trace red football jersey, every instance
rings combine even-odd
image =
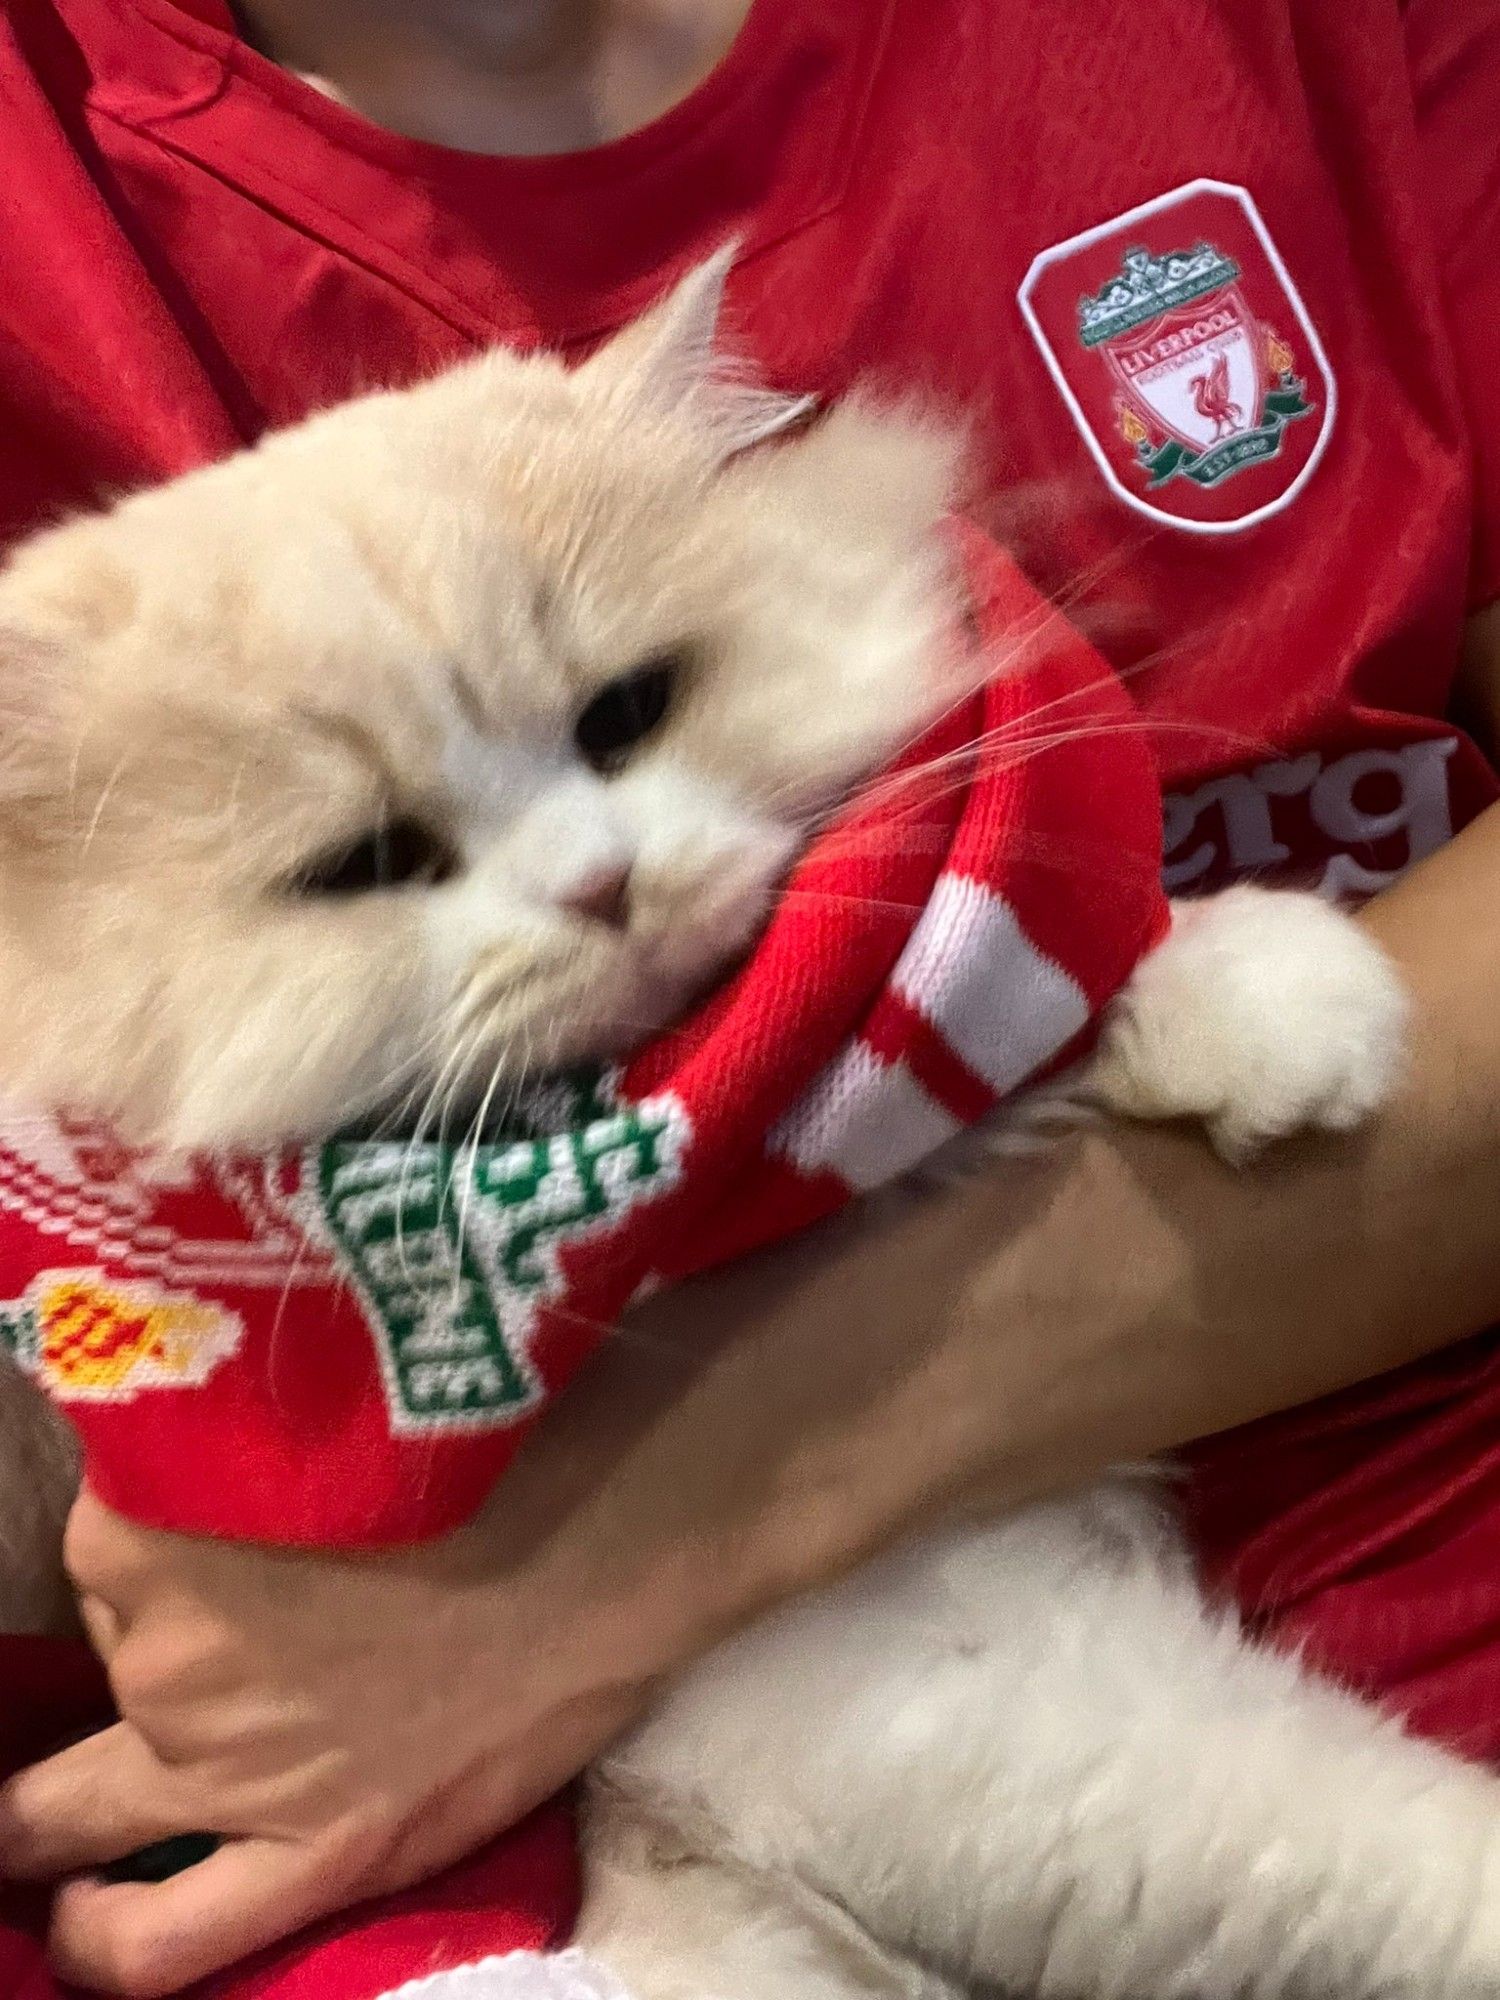
[[[1500,9],[1481,0],[1160,0],[1129,10],[1114,1],[758,0],[726,61],[682,105],[640,133],[581,156],[516,160],[468,156],[379,132],[245,47],[222,0],[9,0],[0,29],[0,533],[106,491],[173,472],[370,382],[405,380],[488,340],[583,347],[637,311],[689,262],[738,234],[731,330],[773,383],[829,395],[864,377],[923,392],[969,417],[981,501],[1048,589],[1129,623],[1115,652],[1155,730],[1167,790],[1167,881],[1184,889],[1271,869],[1355,891],[1380,886],[1496,796],[1490,768],[1446,716],[1463,614],[1500,589],[1500,154]],[[1454,1576],[1485,1579],[1500,1553],[1500,1363],[1487,1341],[1344,1403],[1335,1462],[1323,1418],[1288,1420],[1263,1520],[1252,1464],[1220,1539],[1272,1628],[1289,1620],[1315,1651],[1479,1746],[1500,1748],[1500,1665],[1479,1640],[1500,1601],[1453,1630]],[[1384,1471],[1359,1490],[1357,1580],[1340,1573],[1354,1472],[1374,1451]],[[1435,1635],[1422,1649],[1387,1643],[1398,1626]]]

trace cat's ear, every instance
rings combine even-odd
[[[748,380],[744,368],[719,347],[719,329],[725,288],[738,246],[731,242],[689,272],[662,300],[613,339],[585,367],[585,372],[646,408],[668,415],[682,415],[701,426],[715,456],[724,460],[802,424],[814,406],[814,398],[780,394]]]
[[[700,395],[715,375],[718,328],[727,281],[737,246],[731,242],[689,272],[661,300],[615,338],[604,352],[643,395],[664,409],[673,409]]]

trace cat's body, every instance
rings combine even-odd
[[[96,1111],[165,1144],[256,1144],[329,1128],[413,1092],[427,1110],[505,1087],[561,1058],[615,1051],[657,1028],[750,940],[807,830],[964,689],[944,538],[954,453],[925,427],[852,408],[761,455],[739,450],[784,426],[788,407],[714,384],[708,357],[720,271],[710,269],[580,371],[495,356],[410,393],[348,406],[234,461],[37,540],[0,580],[8,761],[0,776],[0,981],[6,1089]],[[646,2000],[945,1991],[974,1984],[1061,1997],[1500,1995],[1500,1787],[1244,1640],[1203,1602],[1162,1481],[1126,1476],[996,1524],[938,1535],[765,1622],[709,1659],[596,1772],[584,1824],[590,1885],[582,1938]],[[1233,1154],[1301,1126],[1350,1127],[1383,1098],[1398,1061],[1404,1010],[1394,977],[1354,925],[1310,898],[1244,889],[1185,911],[1115,1009],[1089,1082],[1094,1097],[1135,1116],[1194,1116]]]
[[[827,2000],[977,1987],[1056,2000],[1370,1996],[1466,2000],[1500,1991],[1500,1792],[1491,1776],[1406,1737],[1373,1710],[1244,1640],[1230,1611],[1206,1606],[1167,1491],[1124,1475],[1005,1520],[930,1537],[755,1628],[703,1664],[595,1774],[584,1821],[588,1887],[580,1939],[642,2000]]]

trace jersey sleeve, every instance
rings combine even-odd
[[[1476,516],[1471,603],[1478,609],[1500,597],[1500,7],[1495,0],[1408,0],[1405,25],[1423,185],[1432,217],[1453,342],[1475,450]]]
[[[96,503],[102,495],[169,476],[233,449],[240,438],[194,347],[151,275],[144,246],[135,239],[129,217],[109,197],[105,171],[78,131],[78,108],[61,78],[69,68],[68,48],[52,8],[0,8],[0,548],[39,523]]]

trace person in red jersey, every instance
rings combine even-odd
[[[988,524],[1018,526],[1025,564],[1049,593],[1129,626],[1112,648],[1149,723],[1166,787],[1166,882],[1179,893],[1276,873],[1358,896],[1416,995],[1420,1034],[1401,1100],[1357,1143],[1302,1146],[1235,1178],[1189,1136],[1101,1132],[932,1200],[879,1232],[860,1215],[640,1310],[640,1334],[597,1358],[468,1529],[396,1559],[194,1543],[78,1503],[69,1560],[123,1720],[15,1777],[0,1800],[0,1870],[64,1881],[50,1920],[57,1966],[106,1989],[166,1991],[362,1897],[406,1886],[489,1840],[574,1773],[672,1668],[763,1607],[948,1509],[1009,1503],[1112,1460],[1227,1432],[1195,1453],[1194,1503],[1206,1562],[1257,1623],[1463,1751],[1500,1755],[1500,1352],[1484,1328],[1500,1316],[1500,1020],[1489,990],[1500,936],[1500,825],[1492,760],[1500,717],[1500,154],[1500,8],[1488,0],[1158,0],[1152,8],[1029,0],[539,0],[494,7],[449,0],[12,0],[0,23],[0,534],[202,461],[371,381],[404,381],[492,340],[583,352],[730,235],[741,243],[729,301],[738,343],[774,386],[830,397],[858,379],[916,390],[968,416]],[[215,1855],[158,1883],[105,1881],[87,1872],[147,1843],[208,1826],[224,1836]],[[517,1941],[555,1940],[568,1924],[566,1869],[532,1902]],[[440,1653],[443,1684],[483,1698],[427,1701]]]

